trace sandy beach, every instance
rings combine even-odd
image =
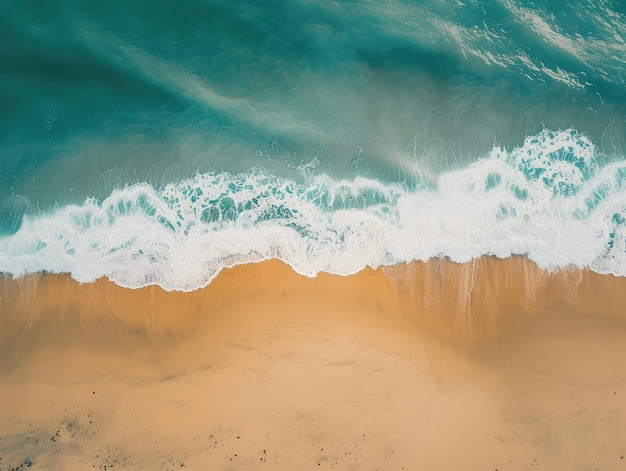
[[[540,469],[596,470],[626,469],[626,279],[577,270],[547,273],[520,256],[503,260],[486,257],[462,266],[442,259],[361,272],[348,277],[321,274],[315,278],[302,277],[277,260],[225,269],[208,287],[190,293],[167,292],[155,286],[130,291],[104,279],[81,285],[64,275],[33,275],[15,280],[2,278],[0,287],[0,469],[118,469],[141,470],[169,469],[510,470]]]

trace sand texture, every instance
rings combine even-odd
[[[361,272],[347,278],[325,274],[305,279],[277,260],[225,269],[207,288],[188,293],[166,292],[156,286],[131,291],[104,279],[84,286],[63,275],[33,275],[15,280],[0,278],[0,469],[44,469],[67,470],[110,469],[148,470],[175,469],[230,470],[262,469],[415,470],[626,470],[626,279],[575,270],[547,273],[520,256],[503,260],[487,257],[461,266],[443,259]]]

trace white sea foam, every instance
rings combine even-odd
[[[496,147],[489,155],[465,168],[442,175],[436,189],[421,187],[413,189],[359,177],[350,181],[337,181],[325,176],[309,177],[304,185],[257,171],[244,174],[199,174],[189,180],[157,190],[145,183],[117,190],[103,201],[90,199],[80,206],[67,206],[48,214],[25,217],[19,232],[0,239],[0,271],[17,275],[40,271],[69,273],[80,282],[88,282],[105,276],[124,286],[136,288],[156,283],[168,290],[193,290],[208,284],[222,268],[272,258],[282,259],[300,273],[311,277],[322,271],[347,275],[365,268],[444,256],[461,263],[486,254],[502,257],[522,253],[548,270],[573,265],[626,277],[626,162],[599,164],[595,148],[588,139],[572,130],[556,132],[547,131],[527,138],[523,146],[509,153]]]

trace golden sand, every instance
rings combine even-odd
[[[315,278],[302,277],[280,262],[270,261],[224,270],[208,287],[190,293],[166,292],[159,288],[124,289],[107,280],[81,285],[64,275],[34,275],[15,280],[0,279],[0,469],[203,469],[423,469],[427,470],[626,469],[626,279],[574,270],[548,274],[520,256],[502,260],[486,257],[462,266],[442,259],[361,272],[348,278],[323,274]]]

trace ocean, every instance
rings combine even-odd
[[[0,5],[0,156],[0,271],[16,276],[37,272],[69,273],[83,283],[105,276],[128,288],[157,284],[168,290],[192,291],[209,283],[222,268],[276,257],[308,277],[320,272],[348,275],[362,269],[443,256],[462,263],[484,255],[524,255],[548,270],[571,266],[626,276],[626,136],[626,10],[622,1],[582,1],[569,4],[549,1],[326,1],[256,2],[184,1],[157,5],[143,0],[105,3],[68,0],[44,6],[36,2],[8,1]]]

